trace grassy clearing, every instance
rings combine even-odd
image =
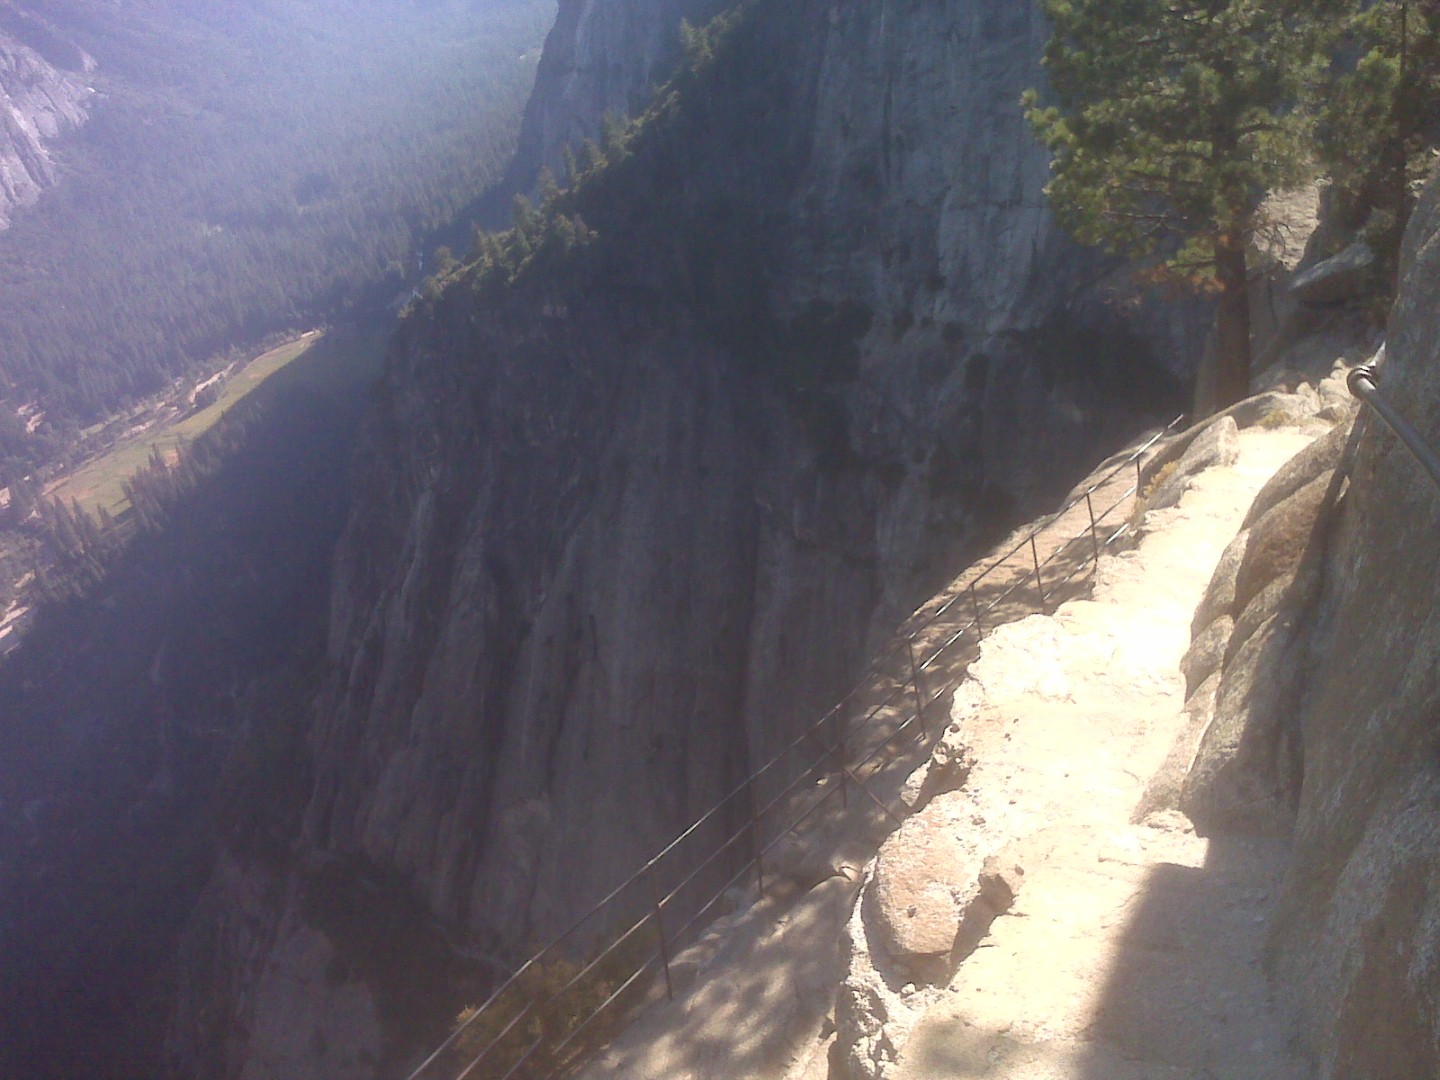
[[[312,332],[258,356],[222,382],[216,402],[202,409],[188,412],[188,394],[154,410],[145,429],[118,441],[111,449],[86,463],[47,489],[49,497],[75,501],[92,514],[102,507],[117,517],[128,507],[123,484],[146,465],[155,449],[172,458],[178,444],[196,439],[215,425],[221,417],[267,384],[288,384],[316,379],[326,382],[348,376],[365,378],[376,369],[384,338],[374,330],[354,333],[340,332],[325,336]]]

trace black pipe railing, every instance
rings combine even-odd
[[[1064,587],[1130,529],[1127,521],[1106,534],[1100,527],[1139,490],[1142,458],[1184,420],[1179,416],[1029,532],[932,611],[914,616],[896,643],[874,660],[852,690],[799,734],[791,744],[754,772],[586,913],[572,927],[526,961],[428,1057],[408,1075],[407,1080],[464,1080],[478,1076],[551,1080],[571,1073],[586,1055],[579,1039],[604,1019],[599,1031],[612,1036],[620,1013],[643,993],[646,973],[662,979],[666,997],[673,996],[672,961],[736,885],[753,872],[760,896],[766,892],[765,858],[783,838],[810,822],[838,791],[843,812],[850,812],[849,789],[859,789],[855,807],[897,824],[902,815],[873,789],[884,770],[939,735],[925,723],[930,707],[958,686],[968,666],[968,657],[933,684],[923,677],[970,639],[971,648],[1005,620],[1002,604],[1034,595],[1026,610],[1048,612]],[[750,858],[716,890],[690,900],[667,928],[665,916],[724,854],[742,841],[748,842]],[[1064,514],[1084,503],[1087,513],[1079,531],[1063,540],[1043,559],[1036,539],[1049,534]],[[1027,564],[1004,589],[984,605],[977,587],[1029,547]],[[1104,509],[1096,511],[1094,495],[1133,466],[1136,480]],[[705,852],[687,851],[727,815],[743,822]],[[1079,563],[1047,583],[1042,572],[1080,545]],[[939,622],[967,598],[972,615],[962,626],[938,628]],[[608,944],[594,945],[597,916],[622,929],[601,936]],[[778,772],[809,744],[810,750],[788,780]],[[762,805],[756,787],[767,780],[780,787]],[[660,884],[661,872],[677,861],[668,889]],[[909,701],[908,716],[879,721]],[[930,629],[940,628],[940,644],[921,640]]]
[[[1374,365],[1366,364],[1354,368],[1347,377],[1347,385],[1352,395],[1371,407],[1374,411],[1400,439],[1416,459],[1426,470],[1436,485],[1440,487],[1440,459],[1424,438],[1380,391],[1377,380],[1378,372]]]

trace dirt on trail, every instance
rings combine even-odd
[[[1250,429],[1240,432],[1237,463],[1202,471],[1177,506],[1147,515],[1145,537],[1136,549],[1102,561],[1093,596],[995,630],[970,671],[970,691],[957,696],[954,720],[977,762],[966,784],[990,810],[983,827],[987,845],[1020,870],[1018,896],[944,986],[914,991],[903,1016],[891,1016],[894,1061],[876,1061],[875,1075],[891,1080],[946,1080],[969,1077],[1086,1080],[1171,1080],[1234,1077],[1299,1080],[1309,1072],[1289,1051],[1260,966],[1263,935],[1288,854],[1282,841],[1203,839],[1173,810],[1130,821],[1147,782],[1163,762],[1182,721],[1183,687],[1178,664],[1189,643],[1190,620],[1218,558],[1266,479],[1313,438],[1314,428]]]

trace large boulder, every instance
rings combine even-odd
[[[1351,426],[1348,422],[1334,425],[1329,432],[1313,441],[1279,469],[1258,493],[1242,524],[1242,528],[1247,529],[1254,525],[1264,514],[1319,477],[1330,474],[1339,466],[1348,440],[1351,434]]]
[[[1235,628],[1235,621],[1228,615],[1220,615],[1200,634],[1194,637],[1191,645],[1181,661],[1181,671],[1186,679],[1187,699],[1196,692],[1197,688],[1213,676],[1219,674]]]
[[[1226,669],[1219,687],[1213,716],[1202,737],[1181,792],[1180,807],[1194,823],[1199,834],[1283,835],[1291,828],[1293,790],[1296,780],[1293,758],[1298,746],[1292,716],[1300,675],[1294,662],[1304,648],[1295,614],[1283,612],[1274,616],[1241,647]]]
[[[1272,508],[1252,526],[1250,539],[1236,577],[1234,608],[1242,612],[1252,599],[1277,580],[1294,577],[1324,522],[1323,511],[1329,501],[1332,477],[1328,474],[1319,476]]]
[[[1209,468],[1232,465],[1238,459],[1239,449],[1238,427],[1232,417],[1222,416],[1215,422],[1204,427],[1174,462],[1173,467],[1163,469],[1154,475],[1154,489],[1145,495],[1144,504],[1147,511],[1160,510],[1177,504],[1199,475]]]
[[[973,801],[962,791],[937,796],[921,812],[912,816],[880,847],[868,896],[885,949],[893,959],[922,976],[944,967],[940,962],[954,950],[967,911],[980,895],[982,873],[988,852],[977,846]]]
[[[1163,762],[1150,779],[1132,817],[1134,823],[1145,823],[1151,815],[1178,810],[1185,780],[1190,771],[1201,742],[1212,721],[1221,682],[1220,673],[1216,671],[1198,685],[1188,697],[1183,710],[1184,722]]]
[[[1373,250],[1364,242],[1356,242],[1335,255],[1316,264],[1297,276],[1291,284],[1292,295],[1302,303],[1317,306],[1326,306],[1341,303],[1374,290],[1374,269],[1376,258]]]
[[[1211,580],[1197,607],[1191,626],[1192,636],[1198,638],[1215,619],[1234,613],[1237,577],[1250,539],[1249,529],[1242,529],[1223,552],[1212,575]]]
[[[1224,554],[1194,620],[1192,644],[1181,664],[1190,691],[1218,675],[1213,711],[1189,765],[1178,803],[1203,834],[1234,833],[1280,835],[1290,830],[1299,775],[1297,757],[1300,740],[1294,720],[1308,652],[1307,619],[1319,588],[1325,543],[1337,488],[1333,469],[1344,443],[1342,430],[1318,440],[1280,470],[1259,494],[1243,529]]]

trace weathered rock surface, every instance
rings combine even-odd
[[[1287,499],[1323,476],[1331,475],[1339,464],[1351,430],[1348,425],[1338,424],[1325,435],[1317,439],[1283,466],[1260,492],[1247,514],[1242,528],[1248,529],[1278,504]]]
[[[1273,942],[1277,979],[1300,1025],[1319,1078],[1430,1076],[1440,1070],[1440,995],[1434,960],[1440,898],[1440,784],[1434,767],[1440,688],[1434,677],[1440,641],[1435,600],[1440,586],[1440,495],[1394,436],[1369,417],[1358,447],[1344,508],[1334,523],[1308,664],[1304,664],[1304,705],[1295,718],[1303,734],[1303,781],[1298,792],[1293,861]],[[1435,446],[1440,437],[1440,184],[1431,182],[1407,234],[1402,261],[1402,281],[1379,380],[1383,391]]]
[[[1297,653],[1301,649],[1296,614],[1284,611],[1271,617],[1238,651],[1226,665],[1216,699],[1213,717],[1201,740],[1178,803],[1202,834],[1285,835],[1291,824],[1289,801],[1297,779],[1284,768],[1296,752],[1292,724],[1298,684]]]
[[[7,227],[18,209],[33,203],[56,179],[56,164],[53,156],[54,142],[65,132],[80,127],[87,118],[92,92],[85,77],[93,64],[88,57],[78,56],[79,70],[64,70],[54,65],[38,52],[5,33],[4,23],[0,20],[0,230]]]
[[[1253,599],[1271,584],[1283,579],[1293,579],[1323,524],[1325,511],[1331,498],[1331,476],[1326,472],[1275,505],[1250,527],[1250,538],[1236,576],[1234,610],[1242,614]]]
[[[1193,617],[1191,626],[1192,638],[1198,638],[1218,618],[1231,616],[1234,612],[1236,588],[1236,583],[1249,541],[1249,530],[1242,529],[1224,550]]]
[[[1337,423],[1275,472],[1250,505],[1240,531],[1223,554],[1192,619],[1192,644],[1181,664],[1187,678],[1187,723],[1136,811],[1137,820],[1156,810],[1180,807],[1202,834],[1288,835],[1300,778],[1300,733],[1296,722],[1309,655],[1309,625],[1320,582],[1330,519],[1342,487],[1334,474],[1350,435],[1349,423]],[[1328,406],[1319,392],[1300,381],[1290,397],[1307,403],[1312,416],[1322,421]]]
[[[1131,817],[1132,824],[1144,824],[1154,816],[1176,813],[1181,801],[1184,783],[1194,761],[1202,740],[1213,719],[1222,677],[1218,669],[1197,686],[1187,689],[1187,698],[1182,712],[1183,722],[1164,760],[1150,779]]]
[[[1238,427],[1231,416],[1221,416],[1214,423],[1206,424],[1169,469],[1157,474],[1158,484],[1145,500],[1146,510],[1159,510],[1176,505],[1199,473],[1212,466],[1233,464],[1238,456]]]
[[[201,918],[196,919],[186,953],[204,952],[213,962],[205,968],[182,966],[176,991],[178,1004],[165,1064],[173,1075],[239,1076],[249,1080],[308,1080],[318,1075],[350,1078],[372,1075],[383,1062],[379,1003],[357,967],[340,954],[331,938],[306,917],[303,886],[279,878],[251,862],[223,856],[201,901]],[[237,1014],[221,1013],[213,1005],[234,996],[244,1003]]]
[[[1181,670],[1186,679],[1187,695],[1193,694],[1198,687],[1217,673],[1225,658],[1225,654],[1234,628],[1234,621],[1227,615],[1222,615],[1214,620],[1200,636],[1195,638],[1181,661]]]
[[[564,149],[577,151],[584,140],[598,137],[607,114],[619,119],[638,116],[650,102],[656,88],[669,80],[681,55],[681,20],[698,27],[732,4],[732,0],[561,0],[556,22],[549,35],[537,75],[535,91],[527,105],[512,173],[516,183],[528,187],[543,166],[564,182]]]
[[[979,895],[981,873],[989,853],[976,849],[973,838],[975,807],[964,792],[955,792],[933,799],[921,812],[907,819],[879,850],[871,879],[871,896],[884,949],[902,964],[947,956],[955,946],[966,911]]]

